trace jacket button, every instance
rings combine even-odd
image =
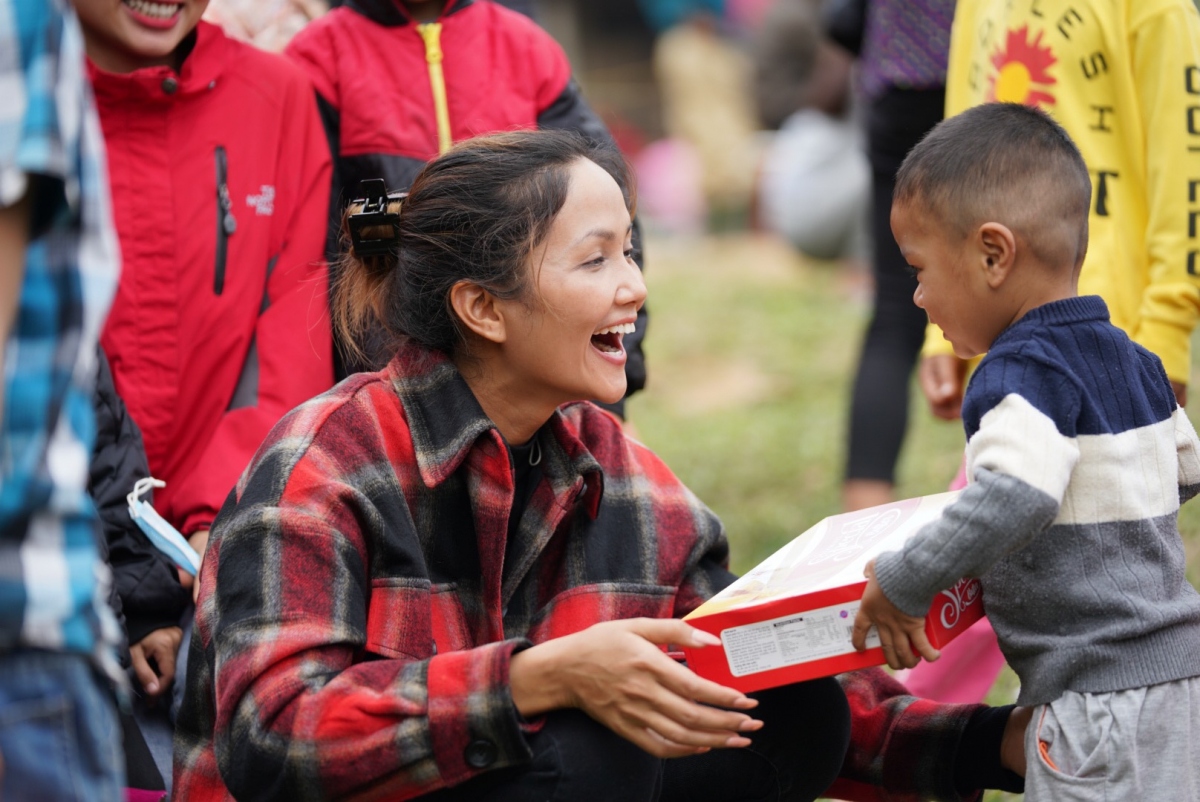
[[[176,78],[169,76],[162,81],[161,88],[164,93],[168,95],[174,94],[178,88],[178,82]]]
[[[480,739],[472,742],[467,746],[464,752],[464,757],[468,765],[477,769],[484,769],[495,763],[498,757],[497,747],[489,740]]]

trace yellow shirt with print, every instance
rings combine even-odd
[[[1093,188],[1088,251],[1079,282],[1080,294],[1098,294],[1107,302],[1113,322],[1161,358],[1170,380],[1187,384],[1190,367],[1190,335],[1200,315],[1200,18],[1190,0],[959,0],[952,31],[946,94],[947,118],[977,104],[994,101],[1018,102],[1036,106],[1051,114],[1075,140],[1091,173]],[[923,355],[951,353],[950,346],[936,327],[929,326]]]

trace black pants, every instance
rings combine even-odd
[[[917,281],[906,271],[906,265],[890,229],[890,212],[896,172],[908,151],[943,117],[944,90],[890,90],[872,103],[868,116],[868,148],[873,177],[872,222],[875,252],[873,268],[875,283],[873,314],[864,341],[852,396],[846,478],[895,481],[895,470],[906,429],[909,403],[909,382],[923,342],[927,317],[912,301]]]
[[[485,773],[463,784],[426,795],[427,802],[544,802],[588,802],[606,800],[637,802],[761,802],[780,800],[813,800],[836,779],[849,742],[850,728],[849,708],[839,684],[832,677],[755,693],[761,704],[750,714],[764,722],[763,728],[750,736],[753,745],[739,749],[715,749],[702,755],[668,760],[657,759],[577,710],[560,710],[547,715],[543,730],[529,738],[534,754],[531,763]]]

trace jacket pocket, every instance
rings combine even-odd
[[[236,220],[232,212],[232,202],[228,186],[228,174],[227,153],[224,146],[217,146],[214,153],[216,177],[217,225],[216,232],[215,255],[214,290],[215,295],[222,295],[225,280],[228,244],[228,239],[236,230]]]
[[[434,652],[430,621],[430,585],[427,579],[382,578],[372,580],[367,612],[366,640],[365,647],[368,652],[394,658],[421,660],[430,657]]]
[[[529,640],[536,643],[572,634],[600,622],[642,617],[653,618],[672,618],[676,588],[669,586],[622,582],[608,582],[575,587],[556,596],[540,610],[526,635]]]

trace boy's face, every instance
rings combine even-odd
[[[941,328],[957,356],[966,359],[986,352],[1012,318],[996,306],[997,299],[987,281],[986,253],[975,247],[971,237],[958,237],[948,224],[942,222],[935,212],[919,201],[894,204],[891,213],[891,228],[902,253],[918,280],[913,302],[926,311],[931,321]]]
[[[194,29],[207,5],[209,0],[73,0],[84,32],[89,57],[102,69],[112,72],[128,72],[142,67],[173,64],[173,55],[180,42]]]

